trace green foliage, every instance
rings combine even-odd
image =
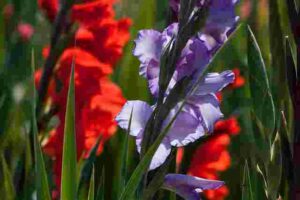
[[[242,200],[254,200],[254,198],[251,184],[251,180],[250,175],[249,168],[247,160],[246,161],[244,165],[244,172],[243,176],[244,178],[243,177],[242,194]]]
[[[264,126],[269,132],[273,132],[275,127],[275,110],[271,91],[269,85],[268,77],[262,56],[254,35],[249,26],[248,29],[248,55],[249,77],[249,81],[252,101],[255,114]]]
[[[12,175],[9,169],[5,159],[3,155],[1,157],[1,181],[1,187],[0,192],[1,190],[1,194],[5,199],[9,200],[13,200],[14,199],[16,194],[15,193],[14,185],[13,184]]]
[[[74,71],[74,66],[72,66],[72,70],[70,78],[69,90],[68,94],[66,112],[64,132],[63,158],[62,165],[61,199],[63,200],[76,199],[77,192],[76,169],[77,158],[76,155],[75,122],[75,106]]]
[[[32,118],[32,135],[34,143],[35,166],[35,173],[36,183],[35,181],[37,192],[37,199],[51,200],[48,183],[46,170],[42,152],[39,140],[38,139],[38,132],[36,116],[36,96],[35,92],[34,75],[35,64],[34,63],[35,58],[33,52],[32,55],[32,89],[33,93]],[[30,155],[30,151],[29,153],[26,155]]]

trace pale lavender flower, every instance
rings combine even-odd
[[[190,96],[183,107],[163,141],[159,147],[153,158],[149,169],[151,170],[156,168],[163,164],[171,151],[171,146],[180,147],[195,141],[206,134],[213,132],[213,128],[216,121],[223,117],[219,107],[219,102],[214,93],[219,91],[234,80],[234,74],[230,71],[226,71],[220,74],[216,73],[210,73],[206,75],[194,95]],[[119,126],[124,129],[128,129],[130,116],[132,112],[132,121],[129,135],[136,137],[136,143],[138,152],[140,152],[144,129],[148,120],[153,112],[154,106],[152,107],[145,102],[141,101],[128,101],[116,118],[116,120]],[[164,121],[164,128],[175,115],[180,107],[181,103],[180,101],[170,112],[168,116]]]
[[[149,170],[157,168],[164,163],[171,151],[172,146],[178,147],[183,146],[195,141],[207,133],[213,132],[214,124],[223,116],[220,110],[219,102],[215,94],[234,81],[234,74],[230,71],[225,71],[221,73],[210,73],[206,74],[193,95],[188,97],[182,109],[160,145],[151,162]],[[164,49],[176,35],[178,31],[178,23],[173,23],[162,32],[151,30],[143,30],[139,32],[138,37],[135,41],[135,47],[132,53],[141,61],[140,70],[140,75],[146,78],[151,92],[156,98],[159,90],[159,83],[160,59]],[[165,95],[167,96],[169,92],[179,80],[186,76],[194,76],[193,82],[200,76],[212,58],[213,48],[209,39],[215,40],[210,32],[210,38],[204,33],[200,33],[188,40],[179,57],[175,67],[175,71],[171,79]],[[155,106],[151,106],[144,102],[140,101],[128,101],[124,106],[122,110],[116,118],[117,122],[121,128],[128,129],[129,121],[132,112],[132,122],[129,134],[136,137],[136,143],[138,152],[140,152],[144,132],[146,124],[152,113]],[[207,26],[207,30],[215,31],[223,28],[217,23],[224,23],[224,27],[231,26],[230,22],[220,18],[226,14],[231,17],[231,12],[224,11],[225,5],[234,7],[232,0],[226,0],[222,3],[218,3],[213,0],[211,4],[211,12],[218,16],[208,17],[210,25],[211,24],[218,29],[213,29]],[[163,123],[163,129],[168,124],[178,111],[181,106],[182,102],[179,102],[171,111]],[[202,0],[197,5],[201,7]],[[226,13],[223,15],[218,12]]]
[[[213,189],[217,189],[224,185],[224,181],[211,180],[199,178],[197,177],[180,174],[167,174],[165,177],[163,188],[164,186],[164,188],[174,192],[183,198],[187,200],[197,200],[201,199],[200,193],[204,191],[205,190]]]
[[[152,94],[157,97],[159,88],[158,86],[160,59],[163,50],[167,45],[170,41],[173,36],[177,34],[178,30],[178,23],[174,23],[169,26],[161,33],[157,31],[153,30],[143,30],[139,32],[138,37],[135,41],[136,46],[133,51],[133,53],[139,60],[141,62],[140,67],[140,73],[143,77],[147,78],[149,87]],[[176,69],[172,78],[169,85],[168,92],[175,84],[175,83],[185,76],[190,75],[196,70],[200,71],[202,69],[208,64],[211,57],[210,53],[206,46],[204,41],[197,37],[194,37],[188,41],[186,47],[182,51],[181,55],[176,65]]]
[[[208,50],[216,50],[227,40],[228,34],[234,27],[237,22],[239,18],[235,13],[235,8],[238,0],[211,0],[208,4],[209,13],[207,17],[205,26],[199,35],[200,38],[204,41],[207,46]],[[180,0],[169,0],[170,6],[177,14],[179,12],[180,6]],[[198,0],[195,5],[200,8],[204,4],[205,0]]]

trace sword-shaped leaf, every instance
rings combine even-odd
[[[76,144],[75,137],[76,139],[75,130],[75,99],[74,76],[74,63],[73,63],[71,71],[67,101],[65,120],[64,132],[63,153],[62,169],[61,196],[61,200],[67,200],[76,199],[77,189],[76,179],[77,175],[76,166]]]

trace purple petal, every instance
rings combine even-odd
[[[210,35],[219,43],[224,43],[227,39],[227,33],[230,29],[234,27],[238,19],[238,17],[236,17],[235,8],[235,4],[238,2],[235,0],[212,0],[209,7],[209,14],[206,21],[206,25],[204,29],[204,33]]]
[[[191,43],[190,48],[192,52],[193,57],[189,63],[190,64],[192,65],[192,69],[197,69],[197,73],[199,73],[203,72],[203,71],[209,62],[211,58],[211,54],[210,54],[208,49],[203,41],[197,38],[195,40],[194,38],[192,45]]]
[[[135,41],[135,45],[136,45],[133,51],[133,55],[137,57],[139,57],[138,58],[142,64],[141,65],[140,74],[144,76],[145,76],[146,69],[145,69],[149,64],[149,62],[153,60],[159,63],[160,57],[164,42],[163,38],[161,37],[161,33],[157,31],[153,30],[143,30],[141,31],[140,31],[136,40]]]
[[[127,130],[129,125],[129,121],[132,112],[132,117],[130,131],[130,135],[135,136],[137,136],[144,128],[145,127],[148,120],[151,115],[153,110],[152,109],[146,102],[140,101],[136,100],[138,101],[127,101],[125,105],[123,107],[121,111],[115,119],[120,127]]]
[[[176,12],[178,13],[179,11],[180,4],[180,0],[170,0],[169,3],[170,7]]]
[[[164,39],[165,43],[166,44],[167,44],[173,36],[177,35],[178,31],[179,25],[178,23],[173,23],[171,24],[163,31],[162,36],[165,40]]]
[[[187,175],[179,174],[167,174],[165,177],[164,183],[163,187],[176,193],[185,199],[190,200],[199,200],[200,198],[200,192],[204,190],[212,189],[216,189],[224,185],[224,181],[209,180]]]
[[[149,170],[153,170],[157,168],[163,164],[165,162],[171,151],[171,146],[169,141],[166,137],[159,146],[152,159],[151,163],[149,167]],[[139,137],[136,137],[136,142],[137,150],[140,154],[141,149],[142,141],[143,136],[142,138],[143,133],[142,133],[137,136]]]
[[[211,133],[212,132],[213,132],[214,125],[219,119],[223,117],[223,115],[220,110],[218,98],[213,94],[208,94],[206,95],[196,95],[192,96],[188,101],[190,105],[191,104],[198,108],[198,109],[201,114],[203,120],[203,124],[207,132]]]
[[[187,104],[186,104],[181,112],[176,119],[174,123],[167,136],[168,137],[170,141],[172,146],[180,147],[181,146],[186,146],[186,145],[195,141],[204,135],[205,133],[204,127],[202,125],[202,119],[199,118],[199,114],[195,112],[197,112],[196,108],[191,105]],[[169,118],[177,112],[178,111],[174,108],[172,112],[171,110],[171,115]]]
[[[225,71],[220,74],[218,73],[208,73],[204,78],[204,80],[200,84],[196,92],[196,95],[203,95],[211,93],[216,93],[220,91],[229,84],[233,82],[235,78],[234,74],[232,71],[228,70],[229,71]]]
[[[209,62],[211,56],[210,55],[208,50],[203,41],[197,38],[194,38],[189,40],[186,46],[183,50],[176,69],[177,75],[176,79],[179,80],[185,76],[187,76],[191,75],[197,71],[197,73],[201,73],[205,68],[205,67]]]
[[[148,85],[152,95],[156,97],[158,94],[159,88],[158,84],[159,76],[159,71],[160,71],[159,67],[159,63],[155,63],[155,61],[151,61],[150,64],[150,65],[147,69],[146,76],[148,81]]]

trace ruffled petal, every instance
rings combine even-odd
[[[201,74],[209,62],[211,58],[211,55],[207,47],[203,41],[197,37],[195,37],[190,43],[189,48],[191,52],[186,56],[187,58],[187,63],[185,69],[188,72],[183,73],[184,72],[180,72],[182,73],[186,75],[190,75],[196,71],[196,73],[195,77],[197,77],[198,74]]]
[[[233,72],[229,70],[221,73],[208,73],[205,77],[201,84],[199,86],[196,92],[197,95],[203,95],[211,93],[216,93],[220,91],[229,84],[234,82],[235,76]]]
[[[219,119],[223,117],[223,113],[222,115],[219,105],[219,102],[217,98],[214,94],[207,94],[205,95],[195,95],[189,98],[188,102],[195,107],[197,107],[199,114],[200,118],[203,120],[202,123],[205,128],[206,131],[210,133],[213,132],[214,125]]]
[[[217,189],[224,185],[224,182],[222,181],[211,180],[199,178],[197,177],[180,174],[167,174],[165,177],[164,184],[164,188],[165,188],[174,192],[185,199],[190,200],[199,200],[200,198],[200,193],[204,190],[213,189]]]
[[[155,62],[159,63],[161,53],[163,46],[164,41],[161,36],[161,33],[157,31],[153,30],[143,30],[138,33],[138,37],[135,41],[135,47],[133,51],[133,55],[137,57],[139,57],[138,58],[142,64],[141,65],[140,74],[146,77],[146,76],[145,72],[148,71],[144,68],[147,67],[152,60],[157,61]]]
[[[182,146],[186,146],[186,145],[195,141],[201,137],[205,134],[205,130],[200,119],[196,116],[198,116],[196,109],[191,106],[192,105],[186,104],[181,112],[176,119],[170,131],[167,136],[169,139],[172,146],[180,147]],[[175,112],[171,112],[171,114],[173,113]]]
[[[115,119],[120,127],[127,130],[128,128],[131,114],[132,112],[132,118],[130,130],[130,135],[135,136],[137,136],[144,128],[145,127],[148,120],[151,115],[153,110],[152,109],[146,102],[140,101],[136,100],[138,101],[127,101],[127,102],[123,107],[121,111]]]

